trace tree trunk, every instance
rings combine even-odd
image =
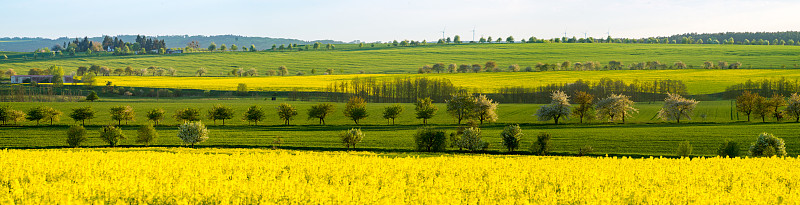
[[[554,119],[556,126],[558,123],[559,118],[557,117],[554,118]]]

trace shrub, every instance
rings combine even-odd
[[[356,128],[352,128],[352,129],[345,131],[340,134],[340,137],[345,146],[345,147],[349,149],[351,147],[355,148],[355,145],[363,139],[364,135],[361,131],[361,130]]]
[[[488,143],[482,140],[481,136],[481,130],[475,127],[471,127],[464,130],[462,135],[460,139],[458,140],[457,144],[460,149],[466,149],[472,152],[486,150],[488,147]]]
[[[108,125],[110,126],[104,126],[102,130],[100,132],[100,137],[103,141],[107,143],[112,147],[114,147],[118,145],[120,140],[125,138],[124,134],[122,133],[121,129],[118,128],[114,126]]]
[[[83,143],[87,141],[86,133],[87,133],[86,129],[82,126],[78,125],[73,125],[68,129],[67,134],[67,139],[66,141],[69,146],[74,147],[78,147]]]
[[[523,135],[521,131],[521,129],[519,125],[510,125],[506,127],[505,127],[502,133],[501,134],[503,142],[503,144],[510,152],[515,150],[515,149],[519,148],[519,144],[521,139]]]
[[[677,151],[677,156],[683,157],[687,157],[691,155],[693,148],[688,141],[684,141],[679,144]]]
[[[755,157],[761,157],[782,156],[786,156],[787,154],[785,150],[785,144],[783,139],[775,137],[769,133],[761,133],[756,142],[751,145],[749,151],[749,155]]]
[[[579,149],[578,156],[585,156],[594,152],[593,147],[588,145],[585,146]]]
[[[140,127],[137,132],[138,133],[136,141],[136,143],[141,143],[145,145],[146,146],[148,146],[158,137],[158,133],[156,131],[153,126],[148,124]]]
[[[190,144],[192,148],[196,144],[204,141],[208,139],[208,131],[205,126],[199,121],[194,121],[190,122],[185,122],[179,127],[179,131],[178,136],[185,144]]]
[[[731,158],[740,156],[740,149],[738,143],[735,142],[730,140],[725,140],[720,146],[717,150],[717,154],[720,156],[725,157],[729,157]]]
[[[538,135],[537,138],[536,142],[534,142],[530,148],[530,151],[534,154],[543,156],[548,154],[550,150],[550,146],[551,135],[543,132]]]
[[[442,151],[446,148],[447,140],[446,135],[444,131],[437,130],[430,128],[423,128],[418,130],[414,137],[415,142],[417,150],[422,151],[435,152]]]

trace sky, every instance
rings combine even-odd
[[[223,35],[228,34],[248,36],[290,38],[305,40],[328,40],[373,42],[409,39],[434,41],[442,37],[442,31],[447,36],[461,35],[462,40],[473,40],[473,28],[476,41],[481,37],[513,36],[518,39],[531,37],[548,38],[567,36],[603,38],[607,36],[634,38],[690,33],[780,31],[800,31],[800,15],[796,11],[800,6],[800,1],[790,0],[757,1],[753,0],[564,0],[404,0],[392,1],[370,0],[237,0],[221,1],[199,0],[146,0],[124,1],[100,0],[0,0],[0,37],[43,37],[47,38],[113,35]]]

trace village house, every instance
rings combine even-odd
[[[24,83],[36,82],[39,83],[51,83],[51,82],[53,75],[15,75],[11,76],[11,83],[15,84]],[[74,81],[73,76],[69,75],[70,76],[62,76],[62,79],[63,83],[74,83]]]

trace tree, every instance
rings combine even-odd
[[[174,115],[174,117],[178,120],[182,120],[183,122],[192,121],[200,121],[200,112],[198,109],[192,108],[183,108],[185,109],[178,110]]]
[[[501,134],[502,140],[503,140],[502,144],[507,148],[509,152],[512,152],[519,147],[521,139],[524,134],[521,131],[521,129],[519,125],[509,125],[507,126],[506,126]]]
[[[551,137],[551,135],[543,132],[538,135],[537,138],[536,142],[532,144],[531,148],[530,146],[530,151],[534,154],[542,156],[547,155],[549,152],[551,147],[550,143]]]
[[[107,126],[103,126],[103,128],[100,132],[100,138],[105,142],[109,144],[109,146],[114,147],[118,145],[120,140],[126,138],[124,134],[123,135],[122,130],[114,126],[109,125]]]
[[[404,110],[403,106],[399,105],[391,105],[393,106],[389,106],[385,107],[383,114],[383,118],[386,119],[387,119],[387,123],[388,125],[390,118],[393,125],[395,120]]]
[[[207,69],[205,68],[200,68],[196,71],[196,75],[201,77],[205,74],[207,73]]]
[[[444,131],[436,130],[432,128],[422,128],[417,130],[417,132],[414,136],[414,140],[416,145],[416,149],[419,151],[435,152],[442,151],[446,148],[447,139]]]
[[[688,157],[691,155],[693,148],[688,141],[684,141],[679,144],[677,152],[677,156],[684,157]]]
[[[238,50],[238,46],[237,46],[234,44],[232,44],[230,48],[231,51],[237,51]]]
[[[593,119],[593,114],[592,112],[594,108],[593,104],[594,96],[588,93],[581,91],[576,91],[573,99],[574,103],[578,105],[573,110],[573,114],[578,116],[580,120],[580,123],[583,123],[584,119]]]
[[[489,122],[494,122],[498,119],[498,115],[496,114],[496,110],[499,103],[487,98],[486,96],[481,94],[476,99],[476,104],[475,108],[476,116],[482,125],[484,121]]]
[[[99,98],[96,92],[94,91],[90,91],[92,92],[88,95],[87,95],[85,100],[87,101],[91,101],[92,102],[99,99]]]
[[[80,145],[88,140],[86,136],[87,131],[86,130],[83,126],[78,125],[74,125],[69,127],[67,131],[67,139],[66,141],[69,146],[74,147],[79,147]]]
[[[296,109],[289,104],[285,103],[281,103],[277,108],[277,113],[280,119],[284,120],[285,124],[285,125],[289,125],[290,120],[295,116],[298,115]]]
[[[469,127],[463,131],[461,138],[456,142],[457,146],[461,149],[466,149],[472,152],[480,151],[487,149],[489,144],[481,139],[481,132],[480,128],[474,127]]]
[[[354,96],[349,99],[343,112],[345,116],[354,121],[356,125],[358,125],[358,121],[367,117],[368,117],[368,114],[366,108],[366,103],[363,98],[356,96]]]
[[[159,122],[164,118],[165,111],[163,109],[159,108],[153,108],[147,112],[146,117],[156,125],[154,126],[158,126]]]
[[[208,46],[208,50],[212,52],[215,50],[216,50],[216,44],[214,42],[210,42],[212,43]]]
[[[226,52],[227,48],[225,44],[223,44],[221,45],[219,50],[224,52],[225,50]]]
[[[520,70],[520,66],[516,64],[513,64],[508,67],[509,72],[519,72]]]
[[[784,113],[778,109],[783,106],[787,105],[787,101],[786,101],[784,96],[776,93],[769,99],[768,103],[772,110],[771,113],[772,113],[774,118],[778,121],[782,121],[784,117]]]
[[[72,108],[72,113],[70,114],[70,118],[71,118],[77,122],[77,121],[81,121],[81,125],[85,127],[85,120],[90,120],[94,118],[95,112],[90,106],[85,107],[73,109]]]
[[[2,125],[6,125],[6,122],[11,120],[11,116],[10,115],[12,110],[11,106],[7,105],[0,105],[0,121],[2,121]]]
[[[551,95],[551,103],[540,107],[536,114],[540,121],[548,121],[552,119],[557,125],[560,118],[566,118],[568,119],[571,113],[570,108],[572,107],[568,101],[569,96],[561,91],[554,91]]]
[[[51,81],[52,82],[54,87],[63,87],[63,83],[64,83],[63,79],[64,75],[64,71],[62,67],[53,65],[49,69],[52,76]]]
[[[423,124],[427,126],[427,120],[430,119],[435,116],[435,115],[438,110],[438,109],[433,103],[432,99],[428,98],[418,98],[416,104],[415,102],[415,107],[416,119],[423,119]]]
[[[40,120],[47,118],[47,111],[45,107],[40,106],[40,107],[33,108],[28,111],[26,116],[25,118],[29,121],[36,121],[36,124],[38,127]]]
[[[49,107],[45,107],[45,119],[49,120],[51,126],[52,124],[53,126],[53,121],[59,121],[62,114],[62,112],[53,108]]]
[[[678,94],[668,93],[668,96],[665,100],[661,110],[658,113],[658,117],[664,120],[676,120],[677,123],[680,123],[681,118],[691,119],[692,114],[694,109],[699,102],[693,99],[688,99],[684,98]]]
[[[446,68],[445,67],[444,63],[437,63],[432,66],[432,70],[438,73],[440,73],[444,71],[445,71]]]
[[[800,95],[797,94],[799,93],[793,93],[789,98],[786,107],[784,110],[785,114],[786,113],[790,116],[795,117],[796,121],[796,122],[800,122]]]
[[[242,96],[246,95],[248,91],[247,86],[247,84],[243,83],[239,83],[237,87],[237,93],[238,95],[242,95]]]
[[[127,105],[125,106],[117,106],[110,108],[110,112],[111,118],[112,120],[116,120],[118,121],[118,125],[121,125],[121,121],[124,120],[126,121],[126,125],[127,125],[129,120],[134,120],[135,115],[132,107]]]
[[[765,123],[765,118],[771,114],[773,109],[771,107],[770,103],[768,99],[759,95],[757,95],[754,99],[754,104],[753,113],[761,117],[763,123],[764,121]]]
[[[457,44],[460,44],[461,43],[461,39],[459,35],[455,35],[453,39],[453,42]],[[449,44],[449,41],[448,42]]]
[[[734,141],[730,140],[725,140],[720,146],[717,150],[717,153],[719,156],[732,158],[734,157],[738,157],[740,152],[740,149],[738,145],[739,144]]]
[[[506,42],[509,43],[514,43],[515,38],[514,40],[513,36],[510,36],[506,38]]]
[[[318,118],[319,120],[319,124],[324,125],[325,123],[324,119],[331,113],[334,111],[334,105],[329,103],[319,103],[321,104],[313,105],[308,111],[308,119],[314,118]]]
[[[355,128],[353,128],[343,132],[339,135],[347,150],[351,147],[355,148],[355,145],[361,141],[363,140],[364,134],[360,131],[362,130]]]
[[[756,93],[752,93],[749,91],[744,91],[741,95],[736,98],[736,107],[737,111],[746,114],[748,120],[746,121],[750,122],[750,116],[753,112],[756,107],[757,101],[755,100],[761,96]]]
[[[17,122],[24,120],[26,116],[26,113],[22,111],[16,110],[10,110],[8,115],[10,119],[10,121],[13,121],[15,125],[19,123]]]
[[[179,127],[179,131],[178,136],[185,144],[190,144],[193,149],[194,145],[206,141],[209,137],[209,132],[206,127],[202,122],[198,121],[193,121],[189,122],[185,122]]]
[[[250,52],[256,52],[257,50],[255,46],[253,45],[255,44],[251,44],[250,48],[249,49]]]
[[[17,73],[12,69],[10,68],[4,72],[6,74],[4,75],[10,76],[17,75]]]
[[[488,71],[492,71],[497,68],[497,65],[495,61],[489,61],[485,63],[484,68],[484,69]]]
[[[81,78],[81,82],[86,86],[90,87],[95,86],[97,82],[96,81],[96,75],[93,73],[88,73]],[[95,94],[96,96],[96,93]]]
[[[447,107],[447,112],[452,116],[457,119],[459,126],[463,119],[470,119],[475,117],[476,113],[474,113],[475,108],[477,105],[477,100],[472,96],[462,92],[456,95],[451,97],[451,99],[446,101]]]
[[[770,157],[775,156],[782,157],[787,155],[785,148],[785,143],[783,139],[775,137],[775,136],[769,133],[761,133],[756,142],[751,144],[749,151],[749,155],[753,157]]]
[[[215,125],[216,120],[222,120],[222,125],[224,125],[226,119],[232,119],[234,116],[234,111],[232,108],[218,104],[217,104],[210,109],[207,114],[208,119],[213,120]]]
[[[146,145],[144,146],[149,146],[157,137],[158,139],[158,134],[152,124],[142,125],[137,131],[137,134],[136,143],[140,143]]]
[[[244,114],[243,118],[245,121],[252,122],[253,122],[256,126],[259,121],[263,121],[263,120],[266,115],[263,109],[256,105],[252,105],[254,106],[249,107],[247,111]]]
[[[611,94],[609,97],[602,99],[596,103],[595,107],[599,115],[607,118],[612,121],[617,119],[621,119],[623,124],[625,122],[626,116],[630,115],[633,112],[638,112],[638,109],[633,108],[634,101],[629,100],[630,96],[619,94]]]
[[[284,76],[288,74],[289,73],[288,69],[284,66],[280,66],[278,70],[279,75]]]

